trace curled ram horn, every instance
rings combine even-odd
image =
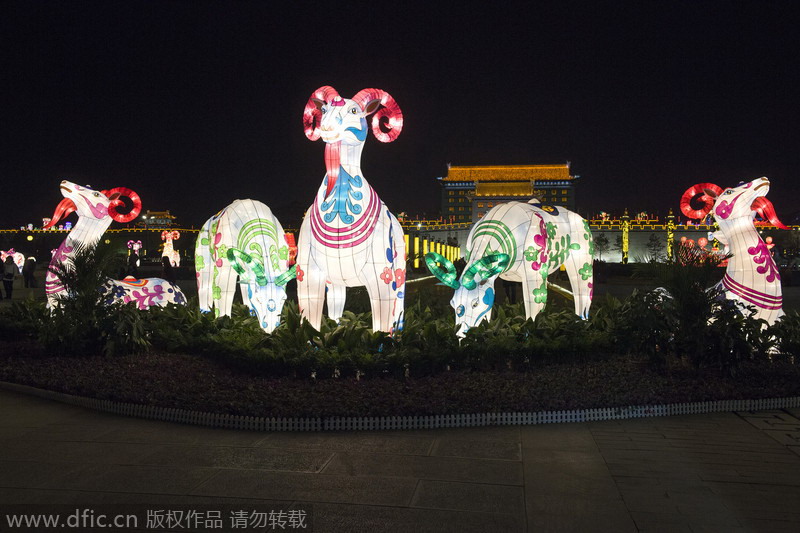
[[[496,253],[485,256],[476,261],[465,270],[462,276],[461,285],[468,290],[474,289],[477,285],[475,278],[477,274],[482,280],[486,280],[505,271],[510,263],[510,255],[503,253]]]
[[[260,286],[267,286],[268,280],[263,265],[257,260],[245,252],[237,248],[228,248],[227,257],[232,267],[240,276],[247,277],[248,270],[254,275],[256,283]]]
[[[715,198],[722,192],[723,188],[711,183],[701,183],[694,185],[686,190],[683,194],[680,201],[680,208],[684,215],[690,218],[699,220],[704,218],[710,211],[714,204]],[[692,205],[693,200],[695,202],[702,202],[702,207],[696,210]]]
[[[322,113],[321,110],[322,105],[329,103],[335,98],[339,97],[339,93],[333,87],[327,86],[323,86],[312,93],[305,107],[303,114],[303,122],[305,134],[309,140],[315,141],[320,138],[320,126]]]
[[[457,278],[457,270],[453,263],[438,253],[430,252],[425,255],[425,262],[427,267],[432,274],[444,284],[454,289],[458,289],[460,284]]]
[[[352,99],[368,114],[376,110],[379,103],[383,107],[373,116],[372,123],[372,131],[376,138],[381,142],[387,143],[395,140],[401,132],[403,127],[403,115],[399,106],[390,94],[380,89],[372,88],[360,90]]]
[[[131,189],[124,187],[119,187],[101,192],[111,200],[108,209],[108,213],[116,222],[125,223],[132,221],[140,214],[142,206],[141,200],[138,194]],[[118,208],[125,205],[123,198],[128,198],[133,204],[131,209],[127,214],[119,213]]]
[[[291,265],[287,270],[276,277],[274,282],[278,286],[285,286],[288,282],[296,277],[296,265]]]

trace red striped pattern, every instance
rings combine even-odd
[[[374,190],[370,186],[369,191],[369,201],[363,214],[352,224],[337,228],[326,224],[323,219],[324,212],[319,207],[319,200],[316,198],[310,214],[310,220],[312,234],[316,240],[325,247],[334,248],[348,248],[361,244],[369,238],[375,229],[380,212],[381,202]]]

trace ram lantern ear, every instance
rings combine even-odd
[[[284,286],[291,280],[296,278],[296,265],[292,265],[289,269],[278,276],[275,280],[275,284],[278,286]]]
[[[244,279],[248,277],[248,269],[255,277],[256,283],[260,286],[266,286],[268,282],[263,266],[259,261],[248,254],[237,248],[229,248],[227,252],[227,257],[233,269]]]
[[[460,285],[457,279],[457,271],[453,263],[438,253],[430,252],[425,255],[425,262],[427,267],[432,274],[444,284],[449,287],[454,289],[458,289]]]
[[[476,261],[465,270],[462,276],[461,284],[468,290],[474,289],[478,284],[474,279],[476,275],[480,276],[481,280],[486,280],[505,271],[510,263],[510,255],[503,253],[496,253],[485,256]]]

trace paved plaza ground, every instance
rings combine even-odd
[[[516,531],[721,531],[800,531],[800,410],[727,413],[572,424],[383,432],[323,433],[262,433],[202,428],[116,416],[0,390],[0,504],[70,504],[74,507],[123,503],[162,506],[189,504],[201,510],[226,503],[278,510],[307,509],[315,531],[398,531],[507,532]]]

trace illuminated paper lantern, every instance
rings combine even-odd
[[[180,264],[180,252],[174,249],[173,241],[180,238],[180,233],[176,230],[170,231],[164,230],[161,234],[161,239],[165,241],[164,248],[163,247],[162,257],[167,257],[173,267],[178,267]]]
[[[270,333],[279,325],[281,312],[286,299],[286,283],[295,277],[295,267],[291,264],[293,236],[290,240],[278,220],[266,205],[257,201],[247,199],[235,201],[205,222],[197,238],[195,260],[200,310],[207,312],[214,312],[216,316],[230,315],[235,289],[238,281],[243,301],[257,318],[262,329]]]
[[[122,187],[100,192],[63,180],[59,186],[64,199],[58,205],[52,218],[45,228],[52,227],[75,210],[79,216],[78,221],[54,254],[46,276],[45,289],[49,308],[59,306],[59,298],[65,295],[66,290],[56,275],[50,270],[59,263],[69,268],[76,248],[95,248],[112,221],[124,223],[129,222],[137,216],[141,209],[141,200],[134,191]],[[99,290],[106,304],[134,302],[140,310],[152,306],[164,306],[170,303],[185,304],[186,298],[178,286],[160,278],[153,278],[138,280],[127,278],[123,280],[108,280]],[[125,215],[117,210],[125,205],[121,198],[127,197],[132,203],[134,207]]]
[[[545,307],[547,300],[548,275],[563,265],[570,279],[576,314],[585,319],[588,315],[593,293],[593,267],[594,247],[592,235],[588,222],[578,215],[561,207],[545,206],[535,203],[507,202],[494,207],[472,227],[467,240],[466,268],[459,279],[455,266],[447,259],[436,253],[427,253],[426,260],[427,267],[441,282],[456,290],[450,304],[454,309],[458,336],[463,337],[469,329],[490,318],[495,298],[494,284],[497,278],[513,282],[522,282],[526,318],[534,318]]]
[[[320,329],[323,304],[327,296],[328,316],[337,321],[344,310],[346,287],[364,286],[370,296],[373,330],[389,332],[401,328],[403,319],[406,267],[406,255],[403,231],[396,217],[390,212],[364,177],[360,167],[362,150],[370,129],[367,118],[372,113],[371,131],[380,142],[390,142],[396,139],[403,127],[402,111],[391,95],[380,89],[363,89],[351,99],[342,98],[335,89],[326,85],[314,92],[306,104],[303,119],[306,136],[313,141],[321,138],[325,143],[325,157],[326,175],[304,220],[298,238],[298,296],[301,313],[315,328]]]
[[[778,228],[788,229],[778,218],[770,201],[766,198],[770,184],[768,178],[762,177],[732,188],[723,189],[715,184],[705,183],[692,186],[683,194],[680,205],[684,214],[688,217],[702,220],[708,213],[712,213],[720,229],[712,236],[724,245],[726,254],[731,254],[723,279],[718,286],[723,290],[727,299],[733,300],[744,306],[753,306],[756,311],[755,317],[772,324],[783,314],[781,278],[768,247],[755,228],[754,217],[756,213]],[[693,207],[691,203],[701,203],[700,209]]]

